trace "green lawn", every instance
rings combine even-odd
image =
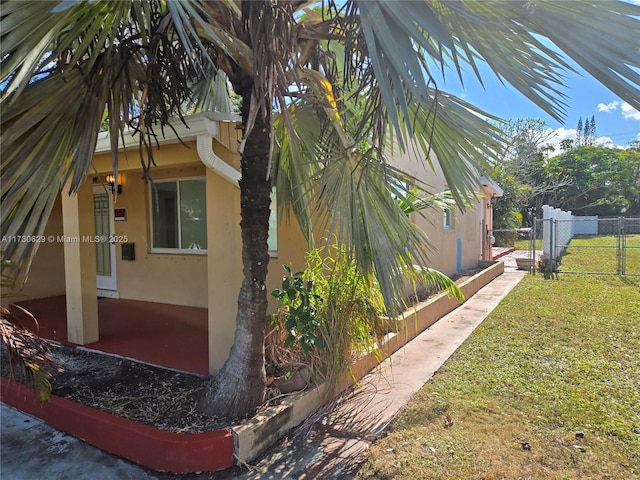
[[[561,275],[559,279],[546,280],[540,275],[527,275],[426,386],[412,400],[390,427],[389,435],[374,444],[359,474],[362,479],[635,479],[640,478],[640,277]],[[454,424],[446,429],[443,418],[450,414]]]
[[[518,240],[514,242],[514,248],[517,250],[529,250],[531,247],[531,240],[527,239],[523,239],[525,240]],[[536,239],[535,242],[535,249],[538,250],[542,250],[542,239]]]
[[[607,236],[574,237],[569,244],[563,257],[560,271],[617,273],[617,246],[618,238],[612,235]],[[626,239],[626,269],[628,273],[640,274],[640,235],[628,235]]]
[[[577,236],[572,239],[562,257],[560,271],[571,272],[597,272],[611,274],[617,274],[618,260],[618,240],[616,236],[610,235],[600,235],[598,236]],[[640,275],[640,235],[627,235],[626,240],[626,274]],[[517,240],[514,245],[517,250],[530,250],[530,240]],[[537,239],[535,243],[536,250],[542,250],[542,239]]]

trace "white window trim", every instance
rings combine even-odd
[[[453,230],[454,228],[454,214],[452,210],[450,209],[446,209],[448,210],[444,210],[443,217],[443,229],[446,230]],[[447,222],[447,217],[449,220],[449,222]]]
[[[153,246],[154,240],[153,234],[154,230],[153,217],[154,219],[153,204],[153,186],[151,183],[148,192],[149,197],[150,213],[149,219],[151,240],[150,245],[150,253],[157,254],[191,255],[207,255],[209,249],[189,249],[157,248]],[[205,179],[205,186],[206,184],[206,176],[190,176],[188,177],[173,177],[154,180],[154,184],[185,181],[192,180],[200,180]],[[180,223],[180,210],[178,207],[178,223]],[[207,245],[209,241],[207,237]]]
[[[279,226],[278,222],[277,201],[277,191],[274,185],[271,190],[270,215],[272,214],[275,215],[276,224],[276,236],[275,243],[276,247],[275,250],[269,249],[268,252],[270,258],[277,258],[279,249]]]

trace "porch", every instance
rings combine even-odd
[[[98,298],[99,341],[83,345],[87,348],[118,355],[165,367],[204,375],[208,375],[208,309],[202,308],[124,299]],[[25,322],[26,328],[35,329],[41,337],[69,345],[76,345],[68,341],[66,322],[67,317],[66,300],[64,295],[45,298],[21,301],[20,305],[32,313],[37,320],[38,327],[33,326],[33,322]]]

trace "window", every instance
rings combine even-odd
[[[277,228],[278,224],[277,213],[277,201],[276,190],[274,186],[271,192],[270,215],[269,220],[268,243],[268,249],[271,254],[277,252],[278,248]]]
[[[449,209],[448,209],[444,211],[444,229],[452,229],[453,227],[453,215],[451,210]]]
[[[159,251],[206,251],[207,247],[206,217],[206,187],[204,178],[196,178],[167,181],[156,181],[151,188],[152,222],[152,249]]]

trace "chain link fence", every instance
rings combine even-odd
[[[574,217],[569,219],[536,219],[534,231],[541,232],[543,256],[538,262],[548,272],[625,275],[640,275],[640,218],[625,218]]]

